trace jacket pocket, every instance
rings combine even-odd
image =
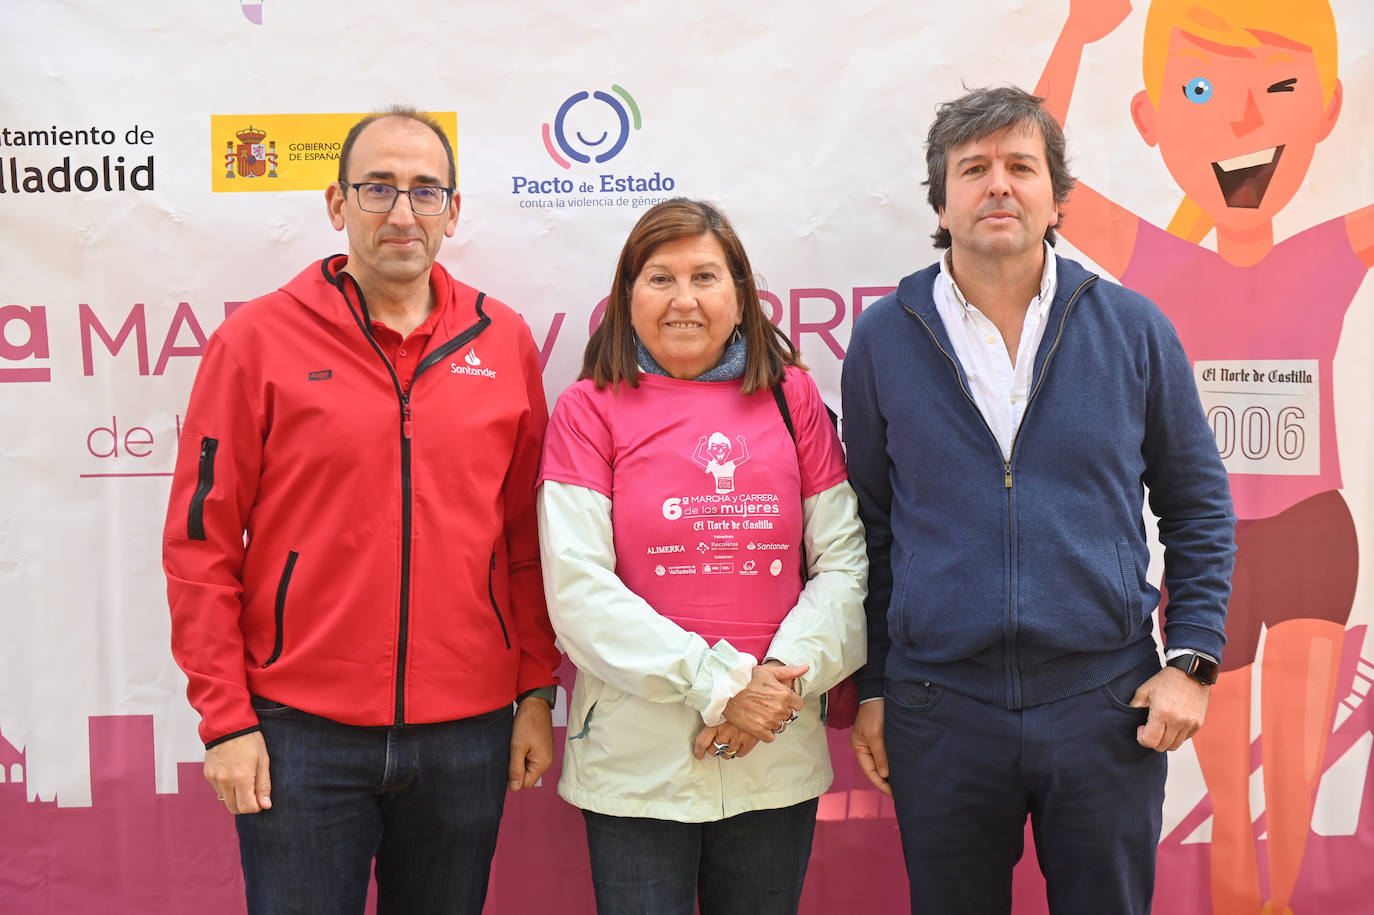
[[[204,503],[214,486],[214,466],[218,443],[217,439],[206,436],[202,438],[198,467],[197,485],[190,502],[187,521],[188,539],[205,541],[206,537],[203,517]]]
[[[287,595],[293,570],[299,555],[297,551],[289,551],[279,582],[275,598],[274,613],[274,625],[275,635],[273,651],[260,667],[264,668],[269,667],[278,660],[282,652],[284,643],[284,618]]]
[[[910,574],[910,570],[915,558],[914,553],[905,558],[898,568],[894,568],[892,586],[888,613],[889,617],[895,611],[901,641],[906,644],[913,643],[912,626],[908,610],[905,605],[905,593]]]
[[[578,684],[582,685],[584,676],[586,681],[585,692],[574,689],[573,706],[569,714],[567,739],[571,741],[585,738],[588,734],[597,705],[606,687],[604,682],[591,676],[578,673]],[[580,726],[577,732],[573,734],[572,727],[580,720]]]
[[[510,650],[511,646],[508,630],[499,606],[495,591],[494,579],[496,567],[496,551],[493,547],[489,568],[488,589],[490,602],[495,616],[500,626],[506,648]]]
[[[1123,638],[1129,639],[1140,621],[1136,619],[1139,603],[1140,588],[1136,563],[1129,542],[1118,542],[1116,546],[1121,585],[1118,613]]]

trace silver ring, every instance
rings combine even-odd
[[[781,735],[785,730],[788,722],[784,722],[780,727],[771,732],[775,735]]]
[[[713,755],[718,758],[729,759],[735,758],[737,751],[731,748],[730,744],[723,744],[713,741],[715,749]]]
[[[789,724],[797,720],[798,716],[796,712],[792,710],[790,716],[784,724]]]

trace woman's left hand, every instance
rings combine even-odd
[[[696,739],[693,750],[694,756],[698,759],[702,759],[709,753],[715,755],[717,745],[728,746],[732,752],[728,755],[722,754],[721,758],[728,759],[746,756],[757,745],[758,740],[730,723],[726,722],[716,727],[704,727]]]
[[[727,722],[759,740],[770,743],[803,705],[803,700],[793,688],[794,681],[809,670],[809,665],[788,666],[772,661],[753,667],[750,683],[726,703],[724,714]]]

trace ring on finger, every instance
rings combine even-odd
[[[784,725],[795,721],[799,718],[795,710],[790,713],[790,716],[784,724]]]

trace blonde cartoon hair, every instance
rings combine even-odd
[[[1257,47],[1267,33],[1310,48],[1315,58],[1324,103],[1329,104],[1337,87],[1338,51],[1336,24],[1329,0],[1153,0],[1148,11],[1144,33],[1142,68],[1145,89],[1157,109],[1164,90],[1163,80],[1170,40],[1175,29],[1207,41],[1238,48]],[[1191,198],[1185,197],[1168,226],[1170,233],[1197,243],[1212,229],[1213,222]]]

